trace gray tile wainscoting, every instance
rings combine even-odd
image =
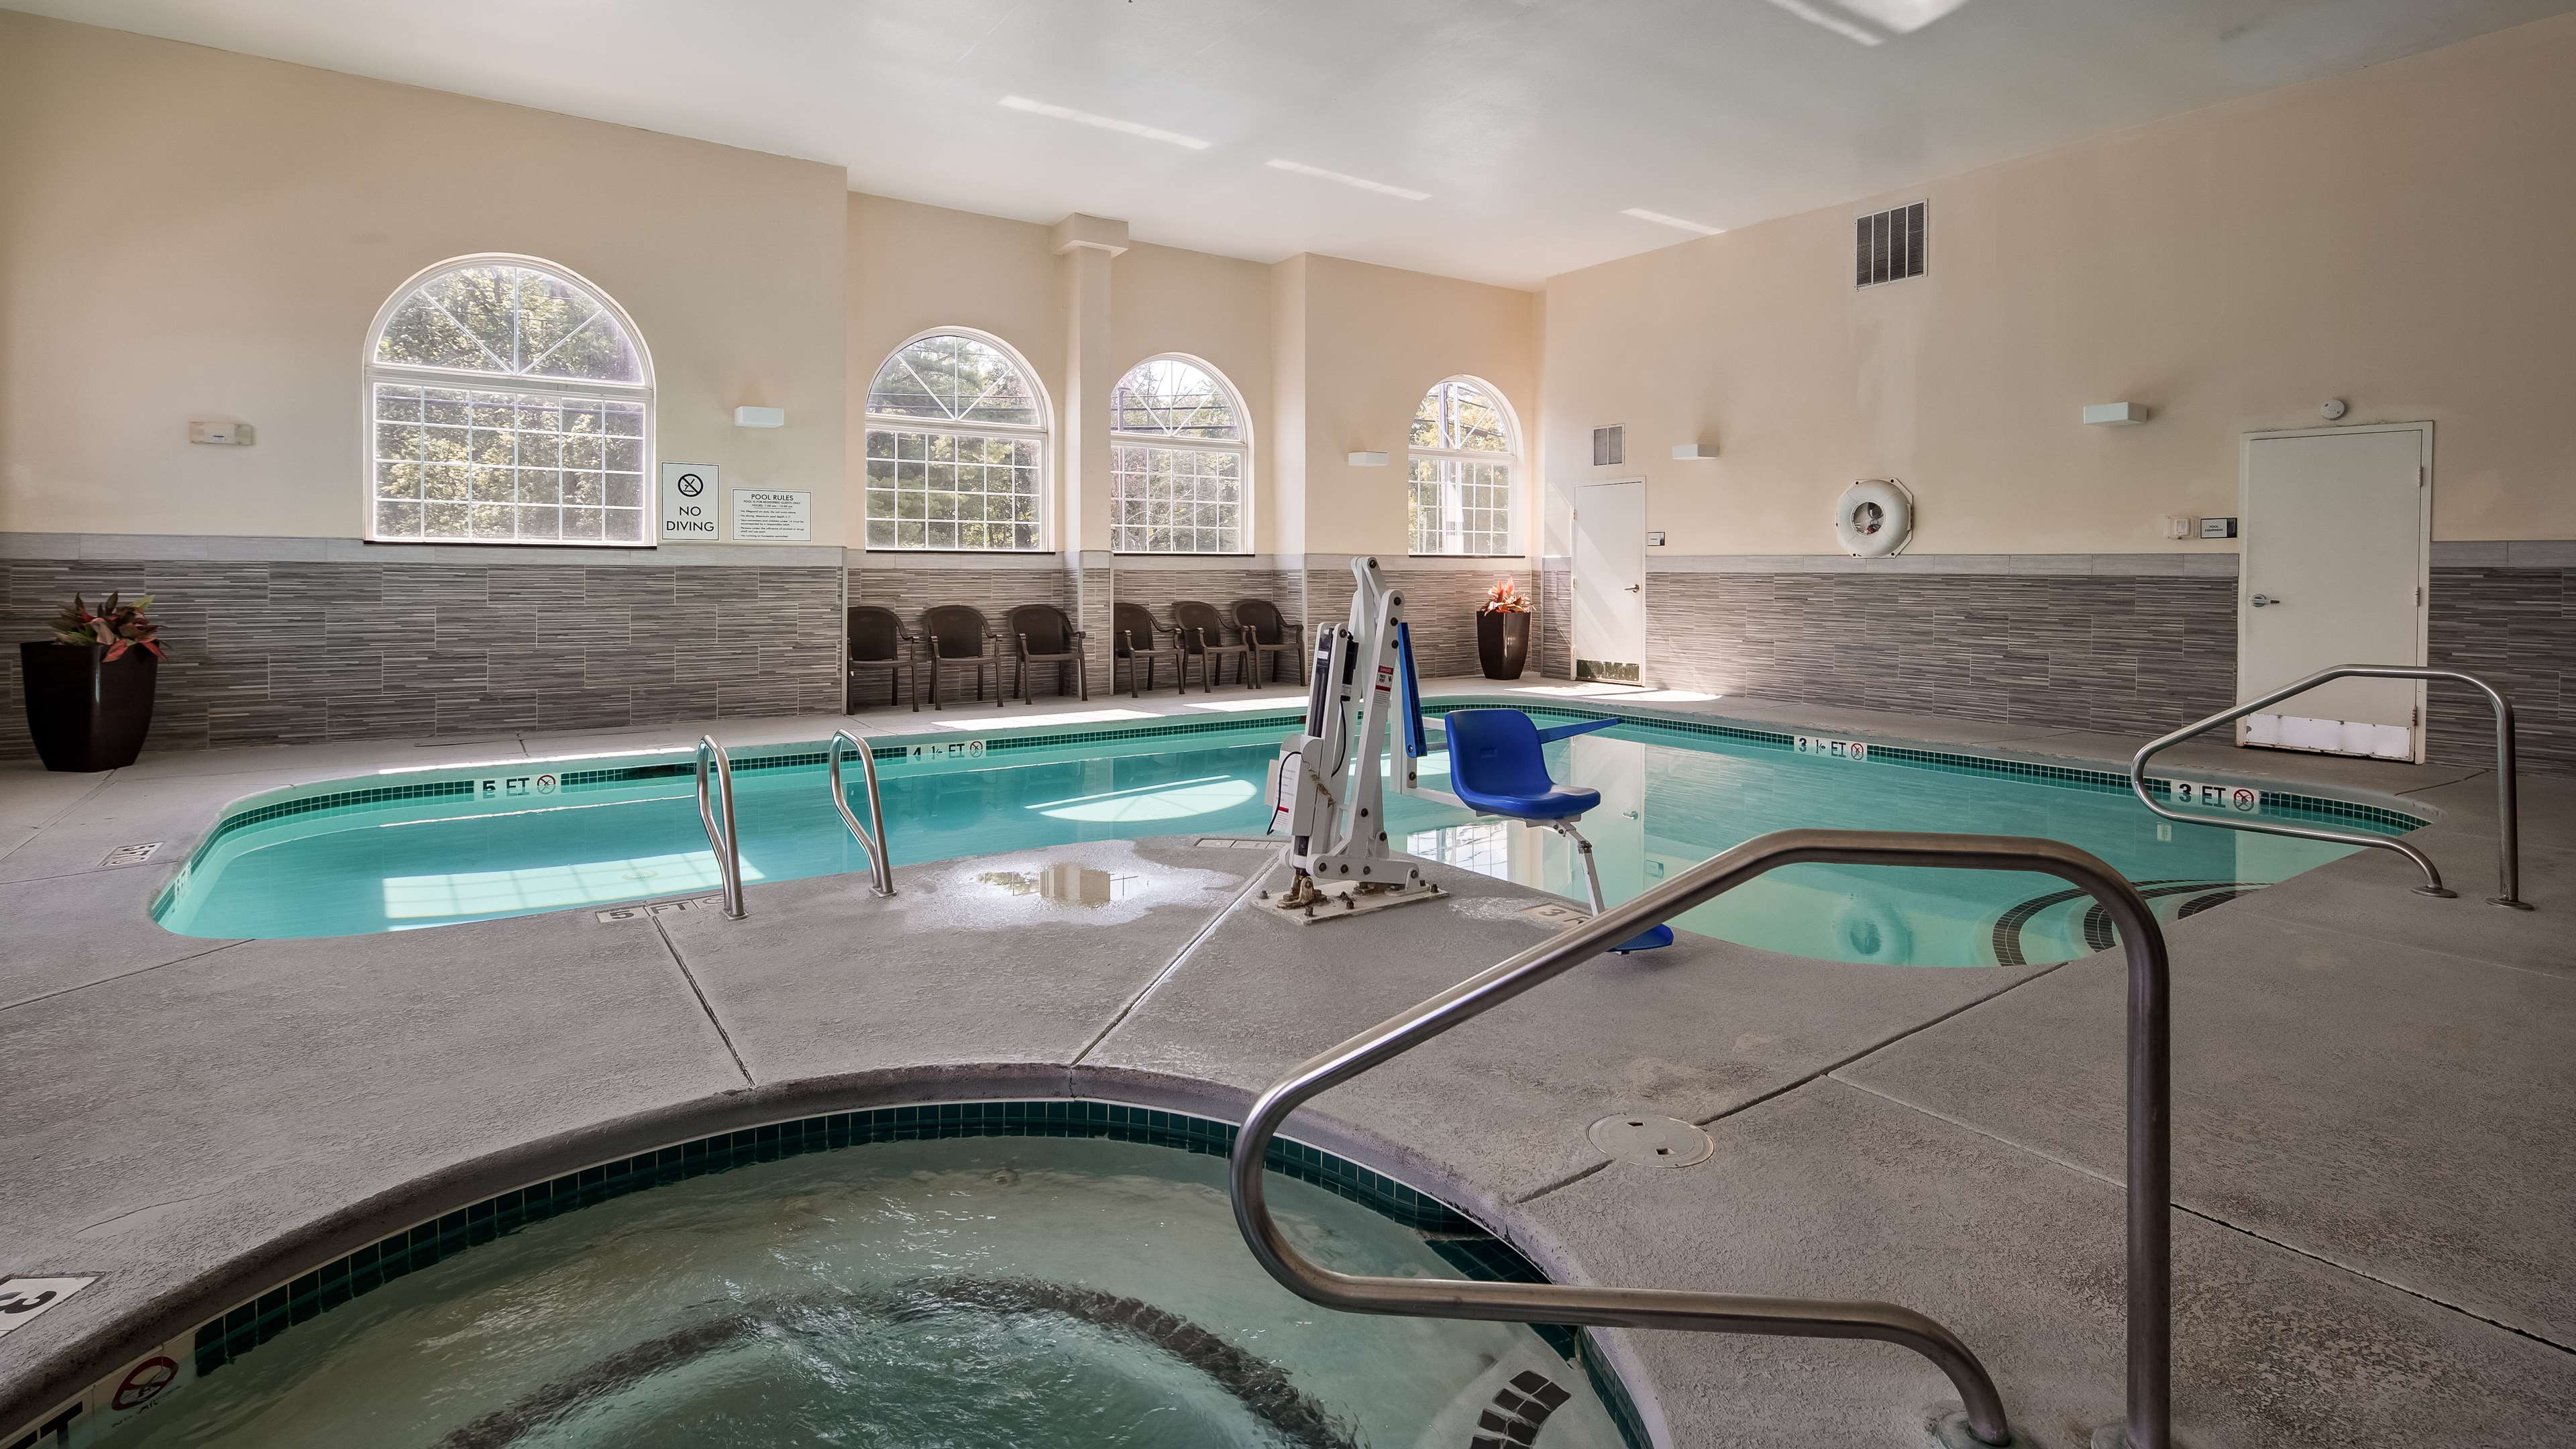
[[[1572,576],[1562,560],[1551,559],[1542,567],[1538,592],[1534,668],[1544,678],[1571,679],[1573,671],[1571,646]]]
[[[1653,684],[1771,700],[1935,713],[1968,718],[2150,735],[2227,706],[2234,688],[2236,585],[2227,577],[1814,572],[1658,572],[1648,576],[1648,677]]]
[[[965,603],[982,610],[997,629],[1005,626],[1009,608],[1028,603],[1048,603],[1080,615],[1080,625],[1091,632],[1091,686],[1095,696],[1109,691],[1110,599],[1144,604],[1161,624],[1171,624],[1171,604],[1180,599],[1202,599],[1226,613],[1237,598],[1271,598],[1291,620],[1304,617],[1301,574],[1269,565],[1231,566],[1220,560],[1186,566],[1160,560],[1135,564],[1119,559],[1105,565],[1086,563],[1079,575],[1062,567],[978,567],[861,566],[850,570],[851,601],[892,607],[911,626],[923,610],[936,604]],[[1057,670],[1041,667],[1030,680],[1032,695],[1058,694]],[[1005,669],[1008,689],[1018,692],[1016,668]],[[1166,687],[1171,677],[1167,668],[1157,678]]]
[[[9,640],[42,638],[45,620],[73,595],[152,594],[166,647],[149,747],[161,750],[412,736],[461,736],[529,729],[610,728],[718,716],[839,712],[840,577],[834,567],[596,565],[15,557],[0,560],[0,592]],[[0,726],[0,758],[31,757],[14,648]]]
[[[1477,567],[1423,566],[1405,567],[1405,561],[1381,561],[1381,573],[1390,587],[1402,591],[1414,656],[1425,677],[1481,674],[1474,615],[1495,581],[1509,576],[1525,594],[1534,590],[1535,579],[1524,560],[1497,558]],[[1352,576],[1346,565],[1336,568],[1309,567],[1305,572],[1307,609],[1310,625],[1346,621],[1354,589]]]
[[[1175,567],[1163,565],[1132,567],[1122,560],[1114,578],[1117,600],[1145,605],[1161,625],[1173,624],[1173,604],[1182,599],[1208,602],[1229,620],[1235,600],[1262,597],[1277,606],[1285,618],[1294,623],[1306,619],[1302,574],[1274,567]],[[1287,664],[1279,677],[1293,681],[1299,665]],[[1158,673],[1158,681],[1169,680],[1169,671]],[[1312,647],[1311,628],[1306,639]],[[1236,677],[1229,667],[1228,679]]]
[[[2576,568],[2466,567],[2437,564],[2432,571],[2428,659],[2434,666],[2460,669],[2484,678],[2506,694],[2517,712],[2517,751],[2524,771],[2576,775]],[[2447,763],[2477,763],[2493,760],[2493,711],[2473,689],[2434,683],[2428,696],[2429,757]]]
[[[1659,569],[1649,574],[1649,679],[1656,684],[1764,699],[1943,713],[1962,717],[2150,735],[2226,707],[2234,699],[2236,584],[2218,572],[2124,573],[2097,560],[2089,573],[1968,573],[1929,568],[1881,574],[1842,569]],[[2576,568],[2436,565],[2431,575],[2429,660],[2487,677],[2514,700],[2522,767],[2534,773],[2576,774]],[[2474,764],[2493,759],[2492,714],[2473,691],[2436,685],[2430,692],[2428,753],[2436,762]],[[1550,571],[1541,597],[1544,620],[1569,613],[1570,578]],[[1545,673],[1569,675],[1570,658],[1556,629],[1541,634]]]
[[[891,608],[910,630],[917,630],[922,613],[931,607],[963,603],[982,611],[992,629],[1006,629],[1010,608],[1041,602],[1076,613],[1075,580],[1057,557],[1049,555],[1034,561],[1038,566],[943,566],[866,564],[848,569],[849,602]],[[1015,698],[1019,691],[1018,670],[1010,646],[1004,645],[1000,685]],[[952,671],[946,687],[948,699],[974,699],[973,675]],[[1036,669],[1030,682],[1033,695],[1058,693],[1056,667]],[[872,681],[862,686],[861,703],[873,702],[882,686]],[[1095,688],[1102,676],[1096,664],[1091,675]],[[1062,692],[1071,693],[1072,680],[1067,675]],[[929,675],[926,669],[921,674],[926,690]]]

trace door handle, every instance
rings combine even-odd
[[[2260,593],[2255,593],[2250,600],[2252,607],[2259,608],[2281,604],[2285,601]]]
[[[1624,591],[1633,593],[1641,591],[1641,585],[1631,585],[1626,587]]]

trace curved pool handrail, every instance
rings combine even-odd
[[[743,892],[732,771],[728,755],[712,735],[702,735],[696,747],[696,793],[699,814],[717,863],[722,883],[723,914],[729,919],[742,920],[747,913]],[[709,767],[711,757],[722,808],[721,829],[710,806]]]
[[[826,746],[829,786],[833,802],[848,831],[857,839],[870,860],[871,892],[878,897],[892,897],[895,893],[880,794],[878,773],[874,764],[872,748],[850,729],[837,730]],[[859,823],[847,800],[842,771],[842,747],[844,742],[859,752],[874,834]]]
[[[1884,1341],[1911,1349],[1939,1366],[1962,1397],[1971,1433],[1987,1444],[2011,1443],[2009,1424],[1993,1380],[1973,1353],[1945,1326],[1914,1310],[1882,1302],[1769,1298],[1684,1291],[1360,1276],[1324,1269],[1299,1253],[1280,1230],[1266,1203],[1263,1175],[1268,1148],[1287,1117],[1303,1102],[1567,971],[1654,925],[1785,865],[1819,863],[2037,872],[2067,880],[2098,900],[2115,923],[2127,960],[2127,1435],[2132,1449],[2168,1449],[2170,1362],[2169,963],[2164,939],[2147,903],[2117,871],[2089,853],[2057,841],[2005,836],[1803,829],[1774,832],[1743,843],[1308,1060],[1257,1099],[1233,1147],[1230,1174],[1235,1219],[1255,1258],[1281,1283],[1311,1302],[1351,1312]]]
[[[2482,678],[2456,670],[2423,667],[2350,665],[2323,670],[2249,702],[2239,704],[2151,741],[2134,755],[2129,773],[2133,794],[2154,813],[2170,820],[2392,851],[2414,862],[2426,880],[2414,893],[2449,899],[2457,894],[2444,886],[2436,865],[2423,851],[2399,838],[2256,821],[2225,816],[2189,816],[2157,803],[2146,786],[2146,767],[2153,756],[2196,735],[2239,719],[2336,678],[2354,677],[2454,681],[2469,684],[2485,694],[2495,711],[2499,825],[2499,893],[2487,903],[2522,910],[2533,908],[2518,898],[2518,835],[2515,718],[2509,699]]]

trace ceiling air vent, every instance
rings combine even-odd
[[[1924,275],[1926,268],[1926,224],[1927,202],[1917,202],[1857,218],[1855,234],[1855,287],[1862,287]]]
[[[1624,425],[1614,425],[1595,428],[1592,433],[1592,465],[1598,467],[1623,465],[1624,461]]]

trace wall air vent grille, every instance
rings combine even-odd
[[[1857,288],[1924,275],[1926,267],[1927,202],[1918,202],[1858,217],[1855,227],[1854,277]]]
[[[1597,467],[1624,465],[1624,425],[1614,425],[1595,428],[1592,433],[1592,464]]]

